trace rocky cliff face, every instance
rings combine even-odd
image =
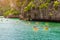
[[[14,8],[12,9],[18,9],[17,4],[16,6],[16,1],[18,0],[0,0],[0,15],[4,15],[3,14],[6,10]]]
[[[60,0],[30,0],[28,3],[28,0],[26,0],[25,3],[26,4],[22,6],[21,9],[22,10],[19,17],[22,19],[27,20],[54,20],[59,21],[60,19]]]
[[[3,12],[10,7],[12,10],[12,8],[20,11],[20,13],[19,18],[25,20],[58,20],[56,21],[60,20],[60,0],[0,0],[0,7],[3,7],[3,11],[1,10],[0,9],[0,13],[4,13]],[[2,15],[3,14],[1,14],[1,15]]]
[[[3,15],[3,11],[5,11],[3,9],[7,7],[9,4],[8,0],[0,0],[0,15]]]

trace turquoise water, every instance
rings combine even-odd
[[[10,19],[4,18],[0,18],[0,40],[60,40],[60,23],[48,22],[42,22],[34,21],[36,22],[30,21],[25,21],[17,19]],[[36,26],[37,30],[34,29],[34,26]],[[46,27],[47,27],[47,28],[46,29]]]

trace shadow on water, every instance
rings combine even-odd
[[[34,20],[28,20],[31,21],[37,22],[35,21],[42,22],[51,22],[56,23],[60,23],[60,20],[36,20],[32,19]]]

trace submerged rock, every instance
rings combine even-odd
[[[39,27],[38,29],[35,25],[33,28],[33,29],[36,33],[39,29]]]

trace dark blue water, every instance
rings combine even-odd
[[[60,40],[60,23],[46,22],[34,22],[30,21],[29,23],[29,21],[25,21],[17,19],[10,19],[0,18],[0,40]],[[39,30],[35,31],[33,30],[34,28],[32,27],[36,26],[38,29]],[[45,28],[46,26],[47,28],[48,29]]]

